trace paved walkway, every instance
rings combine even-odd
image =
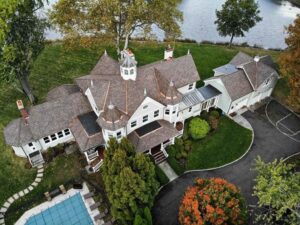
[[[248,205],[253,205],[257,203],[257,199],[252,196],[253,191],[254,179],[256,175],[252,169],[254,166],[254,160],[259,154],[262,158],[262,159],[268,162],[272,161],[276,158],[284,158],[297,152],[299,152],[300,147],[300,143],[296,142],[279,132],[267,119],[264,110],[264,106],[253,112],[249,111],[243,114],[253,127],[255,135],[254,142],[251,149],[247,155],[239,161],[224,168],[210,171],[196,172],[192,172],[185,174],[174,180],[162,188],[156,199],[153,209],[153,219],[155,225],[177,225],[178,209],[183,194],[187,187],[193,184],[193,180],[197,177],[202,177],[206,178],[211,177],[221,177],[226,179],[239,187],[242,193],[245,197]],[[253,224],[253,217],[251,215],[247,224],[249,225]]]
[[[233,119],[235,122],[248,129],[253,130],[251,125],[248,121],[248,120],[243,117],[243,116],[239,114],[233,117],[230,118]]]
[[[170,166],[167,161],[163,161],[165,162],[160,163],[158,166],[162,169],[169,179],[171,181],[172,181],[177,178],[178,178],[178,176]]]
[[[39,165],[37,168],[37,173],[36,177],[34,181],[31,185],[17,193],[16,193],[9,198],[7,200],[2,206],[0,210],[0,224],[3,225],[5,224],[5,214],[8,209],[10,206],[12,204],[17,200],[30,192],[42,181],[44,170],[43,165]]]

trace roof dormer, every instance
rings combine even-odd
[[[123,51],[122,52],[122,59],[121,63],[120,70],[121,75],[124,80],[136,80],[137,72],[137,63],[135,59],[134,54],[129,50],[125,50]]]

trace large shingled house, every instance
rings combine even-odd
[[[134,55],[129,51],[124,51],[121,62],[114,60],[105,52],[93,70],[88,75],[75,79],[75,85],[63,85],[50,91],[47,96],[47,102],[25,109],[22,102],[18,101],[18,106],[23,117],[14,120],[8,124],[4,131],[6,143],[11,145],[16,155],[23,157],[27,157],[33,166],[43,163],[43,158],[41,153],[49,148],[61,143],[76,141],[80,150],[86,157],[87,161],[95,171],[99,168],[103,159],[103,151],[109,138],[114,137],[118,140],[126,136],[135,146],[137,151],[152,154],[158,164],[167,157],[165,146],[174,143],[174,138],[182,135],[184,122],[187,118],[198,115],[202,111],[216,106],[220,92],[210,85],[197,89],[195,84],[200,78],[191,54],[177,58],[173,58],[173,50],[167,49],[165,53],[165,59],[143,66],[138,67]]]
[[[47,96],[47,102],[25,109],[21,101],[16,101],[22,117],[14,120],[8,124],[4,131],[6,143],[11,145],[16,155],[27,158],[33,166],[43,163],[43,157],[41,153],[49,148],[61,143],[76,141],[80,150],[85,156],[92,171],[97,171],[103,162],[103,152],[108,141],[112,136],[121,141],[121,138],[126,137],[135,145],[137,151],[152,155],[156,163],[160,163],[168,156],[165,150],[166,146],[173,143],[175,138],[182,135],[185,120],[213,107],[218,107],[228,114],[241,107],[230,108],[236,105],[236,101],[246,96],[250,101],[248,105],[253,104],[270,95],[276,79],[278,75],[273,68],[269,57],[252,58],[240,52],[228,65],[215,69],[215,77],[205,80],[206,86],[196,89],[196,83],[200,78],[191,54],[177,58],[173,58],[173,49],[166,49],[163,60],[146,65],[138,67],[134,55],[131,51],[124,51],[120,62],[113,59],[105,52],[93,70],[88,75],[75,79],[75,84],[69,85],[63,85],[50,91]],[[268,88],[263,88],[266,82]],[[256,97],[260,93],[260,98]]]

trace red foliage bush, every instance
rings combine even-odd
[[[196,178],[194,186],[188,187],[182,200],[179,210],[179,222],[183,225],[200,225],[209,224],[218,225],[233,224],[231,225],[245,224],[246,216],[246,210],[244,201],[239,191],[236,186],[230,183],[225,180],[220,178],[216,178],[206,179]]]

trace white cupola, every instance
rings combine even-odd
[[[137,72],[137,63],[135,59],[134,54],[129,50],[125,50],[121,52],[122,56],[122,59],[121,63],[120,70],[121,75],[124,80],[136,80]]]
[[[168,46],[165,50],[164,53],[164,60],[168,60],[173,58],[173,51],[174,51],[172,47],[169,45]]]

